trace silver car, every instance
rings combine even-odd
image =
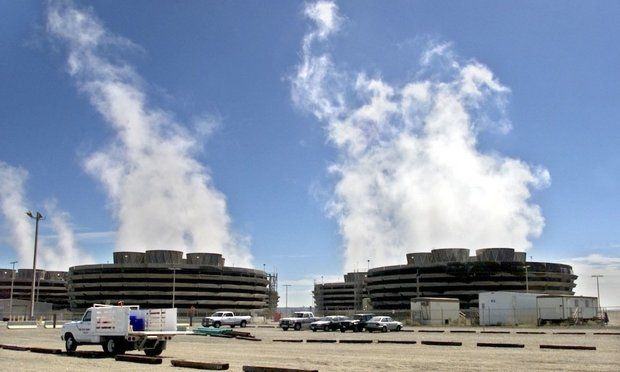
[[[368,332],[379,331],[383,332],[392,331],[400,331],[403,325],[402,323],[394,320],[390,317],[386,316],[377,316],[372,318],[367,322],[365,327]]]

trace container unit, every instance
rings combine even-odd
[[[459,319],[460,314],[459,305],[459,300],[456,298],[438,298],[420,297],[420,298],[411,298],[411,319],[414,323],[418,323],[422,325],[444,325],[455,324]]]
[[[598,301],[596,297],[576,296],[540,296],[537,298],[538,318],[539,323],[543,324],[547,322],[580,321],[597,319],[598,309]]]
[[[533,325],[537,324],[538,315],[537,308],[537,298],[541,295],[536,293],[509,292],[501,291],[494,291],[492,292],[482,292],[478,294],[479,316],[480,325],[485,326],[508,326],[528,324]]]

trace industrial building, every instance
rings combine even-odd
[[[313,293],[315,301],[315,306],[318,313],[325,314],[329,312],[362,309],[362,299],[366,296],[365,291],[364,280],[366,277],[366,272],[352,272],[344,275],[344,282],[319,283],[315,283]]]
[[[470,256],[470,250],[463,248],[450,248],[446,249],[435,249],[429,252],[407,254],[407,264],[374,268],[369,271],[366,281],[366,288],[374,309],[409,309],[411,297],[444,297],[459,298],[461,309],[478,308],[478,294],[482,292],[497,291],[530,292],[559,295],[573,295],[577,276],[573,274],[572,267],[564,264],[526,261],[526,252],[516,252],[511,248],[488,248],[476,250],[475,256]]]
[[[465,248],[434,249],[430,252],[412,253],[406,255],[407,264],[373,268],[368,271],[361,290],[349,283],[327,283],[315,286],[314,293],[315,303],[318,309],[360,310],[366,296],[375,310],[409,310],[412,298],[422,297],[445,298],[458,298],[461,309],[478,310],[478,293],[494,291],[531,292],[552,295],[573,295],[577,276],[573,274],[572,266],[556,263],[526,261],[526,252],[516,252],[511,248],[487,248],[475,250],[475,256],[470,256],[470,250]],[[358,299],[359,293],[363,297]]]
[[[225,309],[246,314],[253,310],[260,310],[266,314],[270,308],[274,310],[278,300],[277,289],[277,277],[260,270],[225,266],[223,255],[212,253],[188,253],[184,259],[182,251],[166,250],[148,250],[144,252],[113,252],[114,263],[76,266],[70,268],[67,281],[69,299],[71,310],[80,311],[96,303],[115,303],[122,302],[147,308],[171,307],[174,299],[174,306],[178,308],[180,314],[187,314],[192,308],[199,315],[218,309]]]
[[[53,309],[65,309],[69,307],[68,296],[66,282],[67,272],[59,271],[36,270],[35,287],[35,301],[48,303],[52,304]],[[13,280],[13,299],[31,301],[33,272],[33,269],[21,269],[13,271],[12,269],[0,269],[0,299],[9,299],[11,291],[11,284]]]

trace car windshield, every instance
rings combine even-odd
[[[372,322],[380,322],[382,318],[380,317],[374,317],[369,320]]]

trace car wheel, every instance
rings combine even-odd
[[[341,333],[345,333],[346,332],[346,328],[342,328],[340,329]]]
[[[65,335],[65,343],[66,351],[69,352],[73,352],[75,351],[77,347],[77,343],[75,339],[71,333]]]
[[[240,324],[241,329],[242,328],[245,328],[247,324],[248,323],[244,320],[242,320]]]
[[[367,329],[367,331],[368,333],[372,333],[374,331],[371,329]]]
[[[113,338],[109,338],[102,344],[103,350],[106,354],[111,355],[124,354],[124,349],[121,340]]]
[[[402,328],[399,324],[396,328],[396,331],[401,331]]]
[[[219,322],[214,322],[213,326],[216,328],[219,328],[221,325],[221,323]]]
[[[387,326],[383,326],[381,330],[383,333],[387,332],[388,331]]]
[[[288,331],[288,327],[282,327],[283,331]]]
[[[156,346],[155,348],[151,349],[145,349],[144,351],[146,356],[157,356],[161,354],[165,348],[166,344],[166,341],[160,341]]]
[[[315,332],[318,330],[316,328],[312,328],[312,331]]]
[[[324,333],[325,332],[329,331],[329,326],[325,325],[323,328]]]
[[[301,329],[301,325],[300,323],[296,323],[294,326],[294,328],[297,332],[298,331]]]

